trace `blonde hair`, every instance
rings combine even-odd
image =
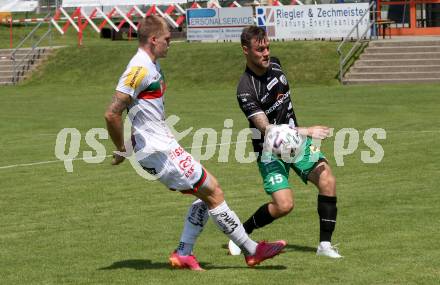
[[[169,30],[169,28],[165,20],[161,17],[155,15],[151,15],[142,19],[138,30],[138,39],[140,44],[146,44],[151,36],[159,36],[163,33]]]

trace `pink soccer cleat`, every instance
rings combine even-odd
[[[283,240],[278,240],[280,241],[271,242],[267,242],[265,241],[259,242],[257,246],[255,255],[251,256],[245,256],[245,259],[248,266],[253,267],[259,264],[265,260],[268,259],[272,258],[277,255],[283,252],[282,250],[286,247],[287,243],[287,242]]]
[[[176,250],[170,255],[169,260],[170,264],[173,268],[180,269],[188,269],[196,271],[204,271],[204,269],[200,267],[199,263],[194,255],[183,256],[178,254]]]

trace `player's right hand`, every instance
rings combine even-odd
[[[117,165],[122,163],[125,159],[125,157],[121,155],[120,155],[118,151],[115,151],[113,154],[112,166],[113,165]]]
[[[112,165],[118,165],[122,163],[125,159],[126,158],[131,156],[133,152],[133,149],[131,145],[132,144],[131,139],[129,140],[124,142],[124,145],[120,147],[115,151],[113,153]]]

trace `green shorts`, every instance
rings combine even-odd
[[[287,163],[280,158],[272,154],[268,156],[262,155],[262,159],[257,162],[260,173],[263,179],[264,187],[265,192],[270,195],[279,190],[291,187],[288,181],[289,173],[291,167],[306,185],[307,183],[307,178],[309,174],[315,167],[319,161],[325,160],[324,154],[320,151],[319,147],[313,146],[311,137],[308,137],[303,148],[303,152],[295,162]]]

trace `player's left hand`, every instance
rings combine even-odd
[[[310,136],[315,139],[320,139],[322,140],[330,136],[330,128],[329,128],[325,126],[311,126],[313,127],[308,127],[307,130],[308,136]]]

